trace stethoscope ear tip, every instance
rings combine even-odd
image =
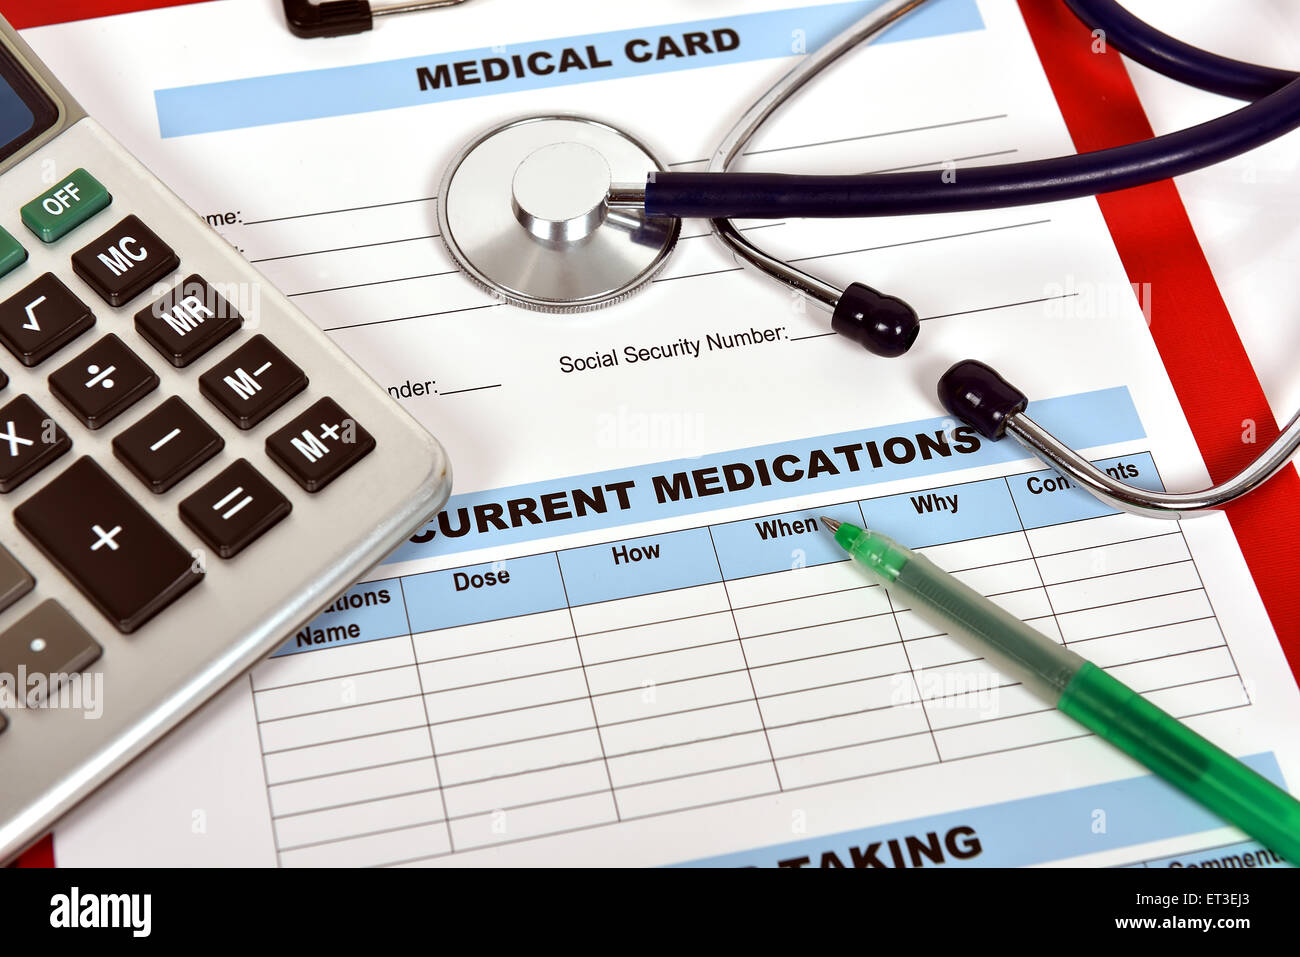
[[[998,372],[986,364],[975,360],[967,359],[955,363],[938,379],[937,390],[939,401],[949,413],[975,429],[984,437],[995,440],[1003,437],[1010,417],[1024,411],[1028,401],[1025,394],[1006,381]]]
[[[843,291],[834,310],[831,324],[834,331],[855,341],[874,354],[885,357],[897,357],[907,352],[915,342],[920,330],[920,320],[910,305],[896,297],[884,294],[861,283],[852,283]]]

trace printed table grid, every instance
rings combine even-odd
[[[1180,718],[1250,704],[1180,525],[1116,513],[1077,490],[1054,485],[1055,472],[1040,471],[515,558],[505,562],[428,572],[358,586],[254,673],[253,691],[278,857],[282,865],[414,863],[455,853],[1084,737],[1086,732],[868,582],[814,523],[820,513],[880,527],[928,555],[1017,616],[1072,646]],[[1158,485],[1153,461],[1145,453],[1099,464]]]

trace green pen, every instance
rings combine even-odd
[[[1300,864],[1300,802],[1087,660],[1030,627],[925,558],[878,533],[824,517],[822,521],[849,556],[910,607],[955,638],[973,643],[999,670],[1017,678],[1047,701],[1288,861]]]

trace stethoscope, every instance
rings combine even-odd
[[[936,170],[838,176],[727,172],[767,119],[806,84],[859,44],[869,41],[928,0],[886,0],[785,75],[747,110],[716,149],[704,173],[670,172],[641,141],[607,123],[575,115],[540,115],[511,120],[476,136],[449,163],[438,197],[439,230],[450,255],[466,275],[503,302],[546,312],[584,312],[622,301],[643,287],[663,268],[678,239],[682,217],[709,218],[714,235],[744,262],[830,312],[832,329],[880,356],[897,357],[911,349],[921,326],[916,312],[901,300],[857,282],[844,288],[765,251],[733,224],[732,219],[865,217],[991,209],[1070,199],[1133,187],[1207,167],[1261,145],[1300,126],[1300,85],[1295,74],[1218,57],[1163,35],[1128,13],[1116,0],[1064,0],[1076,15],[1117,49],[1150,68],[1198,88],[1253,101],[1236,111],[1190,128],[1112,149],[993,167],[964,168],[956,179]],[[1075,483],[1116,508],[1148,516],[1175,519],[1211,512],[1253,490],[1286,466],[1300,445],[1300,412],[1256,460],[1229,481],[1196,492],[1154,492],[1124,483],[1097,468],[1026,415],[1027,398],[986,364],[966,359],[945,372],[937,386],[944,409],[991,440],[1009,435]]]

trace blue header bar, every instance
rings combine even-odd
[[[933,418],[706,455],[452,496],[440,515],[390,555],[389,562],[407,561],[720,509],[726,507],[757,504],[810,493],[838,490],[1030,459],[1030,454],[1012,440],[991,443],[964,426],[951,434],[952,419]],[[1145,433],[1126,387],[1034,401],[1032,410],[1035,420],[1078,449],[1143,438]]]
[[[160,133],[165,138],[391,109],[468,98],[788,56],[816,49],[879,3],[847,2],[535,41],[496,47],[432,53],[410,58],[230,80],[157,90],[155,96]],[[880,42],[914,39],[983,29],[983,23],[974,0],[946,0],[923,8],[883,35]]]
[[[1035,865],[1222,828],[1221,820],[1153,774],[830,835],[822,836],[695,861],[682,866],[727,867],[855,867],[1014,867]],[[1286,783],[1272,751],[1241,758],[1246,765],[1285,789]],[[1106,811],[1106,828],[1089,827],[1099,809]]]

